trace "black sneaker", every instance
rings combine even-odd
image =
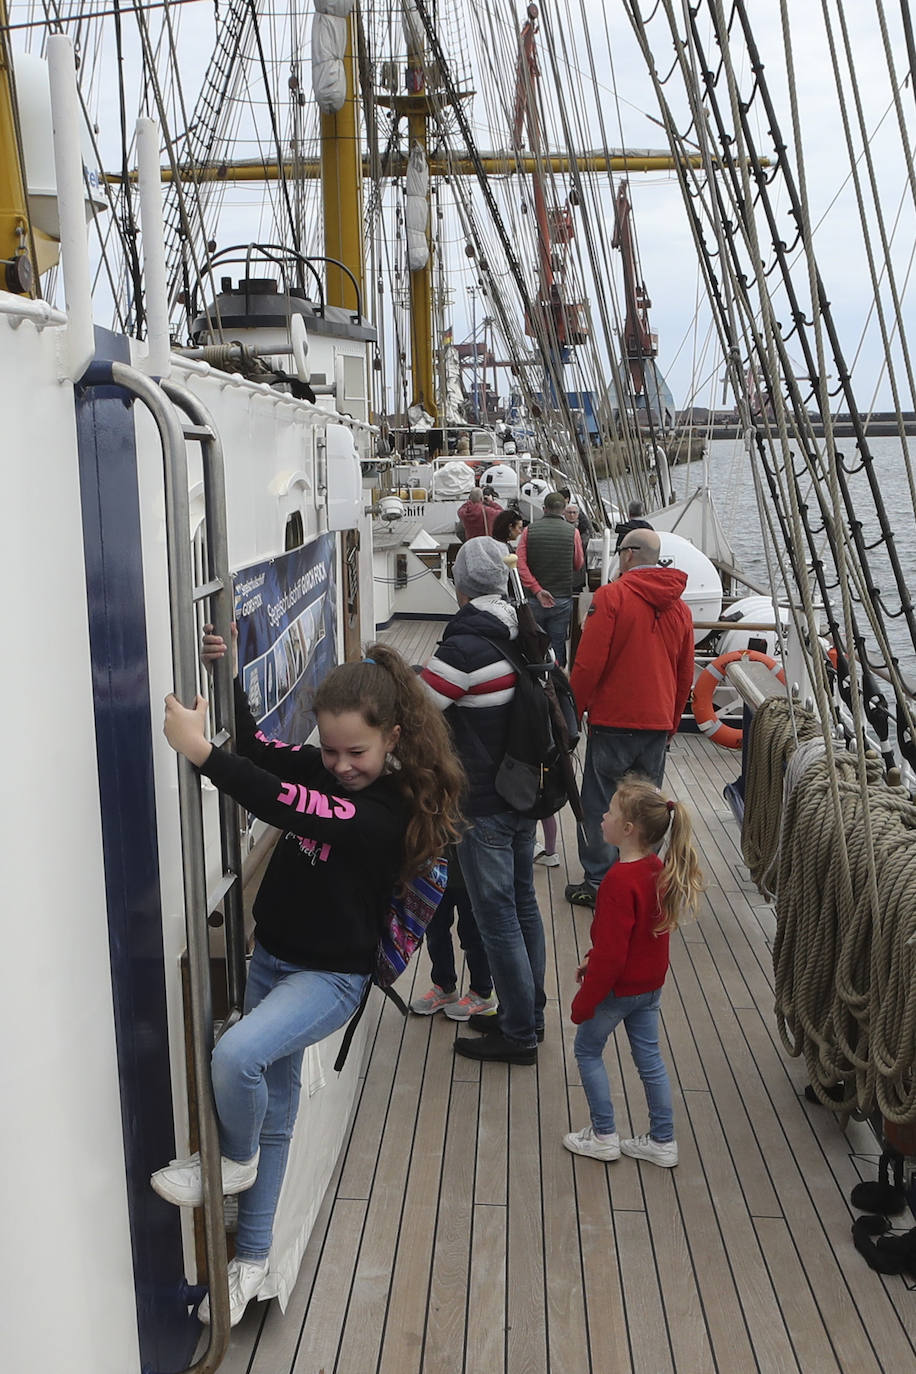
[[[469,1028],[486,1035],[501,1034],[497,1017],[483,1014],[484,1015],[472,1015],[466,1023]],[[544,1041],[544,1032],[543,1028],[536,1032],[538,1044]]]
[[[596,897],[596,889],[586,881],[566,885],[564,894],[567,901],[571,904],[594,908]]]
[[[457,1037],[454,1047],[455,1053],[471,1059],[501,1062],[522,1065],[534,1065],[537,1061],[537,1047],[528,1048],[507,1040],[500,1033],[484,1035],[477,1038]]]

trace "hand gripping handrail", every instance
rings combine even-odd
[[[202,1171],[205,1249],[211,1298],[209,1341],[202,1355],[184,1374],[214,1374],[228,1347],[230,1328],[220,1149],[210,1073],[213,1015],[210,982],[203,824],[199,777],[189,761],[178,755],[179,804],[191,1015],[192,1059],[196,1082],[196,1119]],[[81,382],[84,387],[115,384],[143,403],[157,426],[163,446],[163,458],[174,693],[183,704],[192,705],[197,695],[197,652],[191,564],[185,433],[174,408],[155,381],[125,364],[99,361],[92,363]]]

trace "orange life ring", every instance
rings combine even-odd
[[[737,650],[721,656],[700,672],[693,689],[693,714],[699,728],[711,741],[725,748],[739,749],[742,745],[743,731],[720,722],[713,706],[713,694],[725,679],[725,668],[731,663],[743,658],[762,663],[785,685],[785,677],[782,668],[769,656],[754,650]]]

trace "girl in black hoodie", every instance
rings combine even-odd
[[[236,677],[237,755],[213,748],[205,736],[207,702],[199,696],[193,710],[167,696],[165,730],[169,743],[248,810],[282,831],[254,903],[255,943],[247,982],[244,1017],[221,1036],[212,1055],[212,1081],[219,1122],[224,1193],[240,1193],[236,1257],[229,1265],[231,1323],[236,1324],[265,1281],[273,1224],[299,1101],[300,1069],[304,1048],[327,1037],[349,1020],[361,1002],[372,970],[382,922],[393,890],[427,869],[457,835],[458,801],[464,780],[442,719],[409,665],[391,648],[375,643],[363,661],[339,665],[324,679],[313,701],[321,747],[268,741],[259,731]],[[202,1196],[199,1157],[159,1169],[151,1181],[161,1196],[178,1205],[199,1205]],[[222,638],[206,632],[203,657],[211,661],[227,651]],[[198,1315],[210,1318],[206,1299]]]

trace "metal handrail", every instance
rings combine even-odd
[[[188,955],[192,1056],[196,1082],[196,1122],[201,1160],[205,1246],[211,1297],[209,1337],[203,1356],[184,1374],[214,1374],[228,1348],[230,1327],[220,1148],[210,1074],[213,1016],[210,981],[203,823],[199,776],[189,761],[179,754],[177,761],[185,915]],[[80,383],[83,387],[114,384],[145,404],[156,425],[162,440],[174,694],[186,705],[193,705],[197,694],[197,649],[192,597],[193,584],[189,535],[190,517],[185,439],[176,411],[156,382],[122,362],[93,361]]]
[[[226,594],[212,596],[211,617],[215,632],[230,646],[232,615],[224,466],[222,445],[214,421],[206,408],[192,391],[171,380],[161,382],[162,389],[200,431],[193,436],[200,444],[203,463],[204,506],[208,572],[215,585]],[[227,888],[223,904],[227,968],[228,1013],[222,1029],[227,1030],[242,1015],[246,975],[244,920],[241,880],[242,861],[237,802],[220,790],[219,801],[221,855],[223,874],[237,876],[238,880]],[[232,654],[226,654],[213,665],[214,721],[216,732],[227,731],[233,742],[236,736],[233,685]]]

